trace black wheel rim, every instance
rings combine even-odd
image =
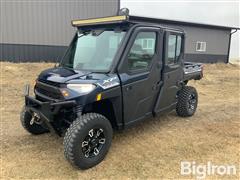
[[[194,111],[195,109],[197,100],[195,95],[194,94],[190,94],[188,100],[188,108],[190,111]]]
[[[87,158],[91,158],[99,155],[100,152],[105,144],[106,138],[105,140],[104,130],[101,128],[96,128],[94,129],[90,129],[87,136],[85,138],[81,145],[83,154]]]

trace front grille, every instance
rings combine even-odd
[[[55,92],[51,92],[45,89],[39,88],[41,87],[36,87],[36,91],[41,94],[45,96],[50,97],[52,99],[62,99],[62,95],[59,93]]]
[[[60,83],[50,81],[41,79],[38,80],[38,81],[43,83],[48,84],[53,86],[60,87]]]
[[[50,85],[39,81],[37,81],[35,88],[35,92],[36,96],[40,96],[38,97],[51,100],[59,100],[63,99],[63,97],[61,93],[59,88],[55,86]]]

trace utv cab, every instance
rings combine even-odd
[[[197,107],[198,97],[196,89],[186,85],[190,79],[198,80],[202,78],[202,64],[184,62],[184,47],[185,35],[184,30],[161,26],[156,19],[124,15],[109,17],[72,21],[72,25],[76,27],[77,31],[68,49],[59,64],[53,68],[41,72],[36,81],[34,88],[34,97],[29,96],[29,85],[26,86],[25,95],[25,104],[21,116],[22,125],[27,131],[33,134],[40,134],[51,131],[64,137],[64,153],[67,160],[74,165],[82,169],[86,169],[94,166],[103,160],[109,149],[112,140],[113,130],[120,130],[130,126],[142,120],[175,110],[178,115],[184,117],[192,116],[195,112]]]

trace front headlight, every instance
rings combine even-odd
[[[87,94],[94,90],[96,87],[94,84],[67,84],[67,88],[68,88],[81,94]]]

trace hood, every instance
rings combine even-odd
[[[41,72],[38,78],[39,80],[48,81],[59,83],[65,83],[69,81],[88,80],[97,80],[102,79],[106,77],[106,74],[100,73],[95,73],[91,72],[74,70],[69,68],[59,67],[55,67],[57,68],[51,68]]]

